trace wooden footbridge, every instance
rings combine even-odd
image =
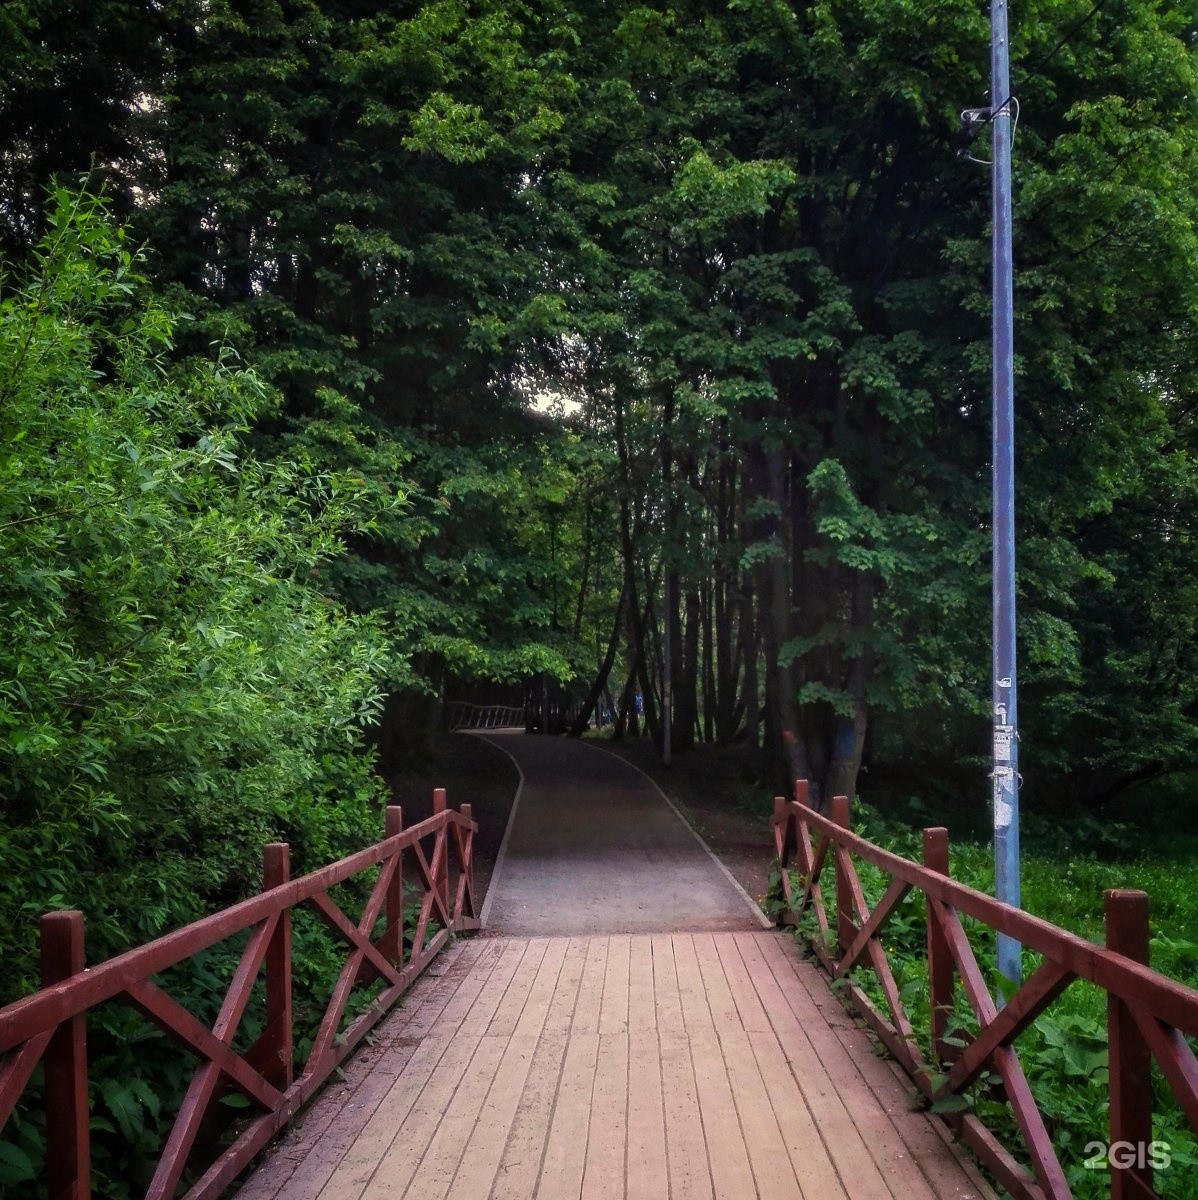
[[[765,929],[731,879],[724,880],[740,909],[671,912],[669,929],[641,927],[643,905],[603,906],[623,928],[607,928],[592,908],[570,909],[568,880],[587,879],[588,862],[623,849],[658,890],[672,885],[661,864],[684,877],[707,852],[677,818],[673,841],[645,794],[633,798],[638,820],[528,776],[492,883],[497,920],[482,926],[473,883],[473,815],[436,797],[432,818],[405,829],[398,809],[388,810],[385,840],[304,878],[289,878],[286,846],[268,846],[262,894],[111,961],[85,967],[82,916],[59,912],[43,920],[45,988],[0,1012],[0,1122],[44,1108],[46,1154],[40,1178],[6,1194],[83,1200],[92,1184],[87,1014],[101,1004],[127,1004],[163,1031],[193,1066],[141,1193],[158,1200],[236,1195],[237,1200],[589,1197],[925,1200],[993,1196],[989,1177],[1017,1197],[1061,1199],[1072,1194],[1050,1128],[1037,1109],[1020,1063],[1017,1036],[1076,979],[1096,984],[1108,994],[1109,1113],[1096,1108],[1094,1141],[1147,1146],[1152,1140],[1153,1062],[1192,1125],[1198,1126],[1198,994],[1148,969],[1146,906],[1139,892],[1108,895],[1108,946],[1095,946],[953,882],[943,830],[927,831],[923,864],[896,857],[850,832],[847,801],[821,816],[796,798],[776,801],[772,818],[787,922],[813,913],[815,965],[787,933]],[[316,913],[344,947],[343,967],[310,1030],[298,1029],[290,947],[298,909]],[[885,925],[911,891],[923,894],[927,950],[928,1036],[916,1031],[887,960]],[[969,941],[983,927],[1008,933],[1041,955],[1041,965],[1001,1010],[996,1010]],[[171,969],[216,946],[238,947],[226,995],[216,1014],[194,1014],[170,993]],[[1138,1154],[1110,1157],[1110,1193],[1118,1198],[1188,1194]],[[563,877],[547,859],[543,813],[555,802],[567,834],[560,853],[574,865]],[[962,1100],[979,1081],[1014,1121],[988,1125]],[[867,861],[890,881],[871,905],[858,876]],[[517,885],[532,878],[545,898],[538,917]],[[589,928],[535,933],[536,921],[579,920]],[[949,1016],[965,1012],[964,1036],[949,1036]],[[911,1098],[922,1096],[944,1115],[925,1113]]]

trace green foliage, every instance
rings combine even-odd
[[[0,956],[5,1000],[36,986],[36,918],[47,909],[77,907],[86,915],[89,961],[109,957],[258,889],[262,843],[287,839],[300,871],[337,857],[376,836],[379,789],[357,735],[378,707],[377,679],[388,670],[390,651],[377,621],[347,615],[313,588],[311,578],[340,553],[340,535],[398,502],[365,497],[353,480],[317,470],[309,459],[264,464],[245,453],[244,425],[270,399],[262,383],[219,347],[214,358],[170,367],[172,336],[178,320],[144,285],[139,254],[92,198],[56,194],[39,254],[23,274],[8,273],[0,287],[0,549],[7,567],[0,589],[0,613],[9,632],[0,654]],[[93,1158],[100,1195],[121,1196],[140,1183],[187,1083],[186,1064],[165,1037],[127,1009],[107,1005],[91,1026]],[[36,1105],[15,1114],[0,1152],[0,1190],[16,1196],[42,1160],[41,1115]],[[237,949],[220,947],[167,980],[180,1000],[213,1019]],[[298,970],[329,986],[329,936],[322,930],[297,961]]]
[[[1152,967],[1191,986],[1198,986],[1198,949],[1181,931],[1198,930],[1198,870],[1190,859],[1164,864],[1152,856],[1130,857],[1121,862],[1101,861],[1069,846],[1060,827],[1042,831],[1044,848],[1025,855],[1022,866],[1024,907],[1043,919],[1091,940],[1102,942],[1104,893],[1108,888],[1131,887],[1146,889],[1152,899]],[[1098,1200],[1108,1194],[1108,1177],[1084,1166],[1086,1144],[1107,1139],[1107,1080],[1106,993],[1091,984],[1075,982],[1015,1043],[1032,1091],[1076,1196]],[[897,908],[880,935],[904,1005],[926,1059],[931,1058],[923,900],[913,893]],[[1161,1196],[1184,1200],[1194,1196],[1187,1168],[1198,1163],[1198,1144],[1160,1071],[1154,1071],[1154,1138],[1170,1144],[1173,1168],[1156,1176]],[[1014,1149],[1021,1146],[1019,1130],[1008,1106],[993,1099],[989,1090],[999,1079],[983,1076],[975,1086],[931,1105],[933,1113],[974,1111]],[[891,851],[917,861],[921,854],[919,833],[860,802],[854,809],[855,830]],[[990,847],[960,839],[952,844],[951,876],[986,894],[993,894],[993,862]],[[985,978],[997,987],[1007,983],[996,974],[993,932],[966,917],[962,919]],[[977,1034],[977,1020],[959,983],[946,1041],[961,1048]],[[871,864],[856,861],[859,879],[870,907],[881,898],[889,879]],[[884,1012],[885,997],[870,970],[858,967],[851,977]],[[818,935],[813,912],[806,913],[797,932],[808,940]],[[1028,978],[1040,964],[1039,956],[1024,950],[1023,977]],[[825,875],[826,895],[831,895],[831,875]],[[1134,846],[1134,839],[1122,838],[1123,846]]]
[[[265,463],[246,454],[241,433],[266,398],[264,386],[226,351],[172,369],[168,357],[177,317],[146,291],[136,251],[90,199],[57,194],[40,256],[25,274],[6,278],[0,298],[0,551],[7,567],[0,588],[0,614],[9,633],[0,652],[0,836],[3,991],[9,998],[34,984],[36,916],[50,908],[79,907],[86,913],[93,959],[144,941],[256,888],[263,842],[289,840],[300,869],[335,857],[373,835],[378,788],[357,734],[378,708],[377,680],[388,671],[390,651],[376,620],[350,616],[313,588],[311,577],[339,554],[341,532],[364,523],[359,491],[352,480],[316,470],[302,458]]]
[[[134,4],[25,1],[0,14],[7,149],[0,167],[0,244],[22,272],[5,296],[0,468],[1,616],[17,631],[0,674],[0,787],[13,804],[0,838],[26,889],[0,880],[0,912],[75,902],[72,869],[87,847],[111,872],[91,924],[101,946],[143,938],[249,885],[262,836],[289,836],[314,859],[356,838],[374,786],[351,741],[382,689],[426,701],[454,680],[587,675],[602,658],[624,594],[616,670],[650,696],[671,638],[676,741],[764,737],[779,772],[850,792],[867,745],[871,781],[912,766],[967,816],[957,778],[976,778],[985,743],[989,500],[988,173],[952,154],[961,106],[984,102],[987,29],[983,10],[967,0],[724,4],[378,4],[165,0],[148,19]],[[1064,808],[1104,817],[1146,781],[1187,770],[1198,747],[1195,376],[1195,46],[1179,6],[1032,0],[1012,20],[1013,79],[1027,110],[1016,134],[1020,634],[1025,812]],[[120,236],[40,212],[46,185],[91,170],[156,254],[144,267]],[[530,397],[583,403],[570,427],[529,413]],[[670,630],[658,593],[669,577],[679,615]],[[25,987],[33,971],[26,942],[13,970]]]
[[[989,429],[987,171],[953,155],[960,109],[985,97],[987,21],[976,3],[779,2],[591,5],[428,2],[419,5],[168,0],[146,21],[126,4],[56,5],[26,0],[0,17],[6,88],[0,108],[13,145],[0,170],[0,238],[12,257],[27,254],[41,228],[40,189],[61,173],[95,170],[157,253],[153,268],[196,319],[175,334],[184,350],[232,339],[277,394],[256,416],[253,440],[266,456],[310,455],[321,471],[356,472],[369,489],[414,484],[413,509],[385,516],[320,583],[352,608],[384,612],[406,631],[388,685],[437,693],[448,675],[506,679],[529,668],[588,669],[608,635],[625,566],[652,592],[669,573],[687,597],[673,694],[702,692],[725,741],[760,709],[775,752],[792,732],[813,781],[851,788],[868,733],[874,762],[942,760],[945,775],[969,765],[984,731]],[[1033,0],[1012,17],[1012,85],[1027,101],[1015,141],[1020,622],[1026,801],[1076,809],[1111,806],[1138,782],[1182,770],[1196,749],[1194,548],[1195,224],[1195,51],[1185,10],[1136,0],[1112,8],[1076,0]],[[590,444],[625,461],[602,490],[578,470],[576,501],[553,511],[574,557],[533,529],[545,514],[533,476],[552,477],[568,450],[526,412],[528,396],[581,399]],[[647,594],[645,629],[620,658],[660,659],[660,606]],[[587,540],[622,508],[630,545]],[[567,586],[583,619],[554,626]],[[493,475],[490,507],[469,487]]]

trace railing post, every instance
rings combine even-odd
[[[269,1082],[284,1092],[293,1082],[294,1056],[292,997],[291,918],[290,909],[283,909],[265,955],[266,981],[266,1026],[265,1033],[269,1065],[264,1073]],[[269,890],[290,880],[289,844],[272,842],[264,848],[263,890]]]
[[[836,927],[840,952],[845,952],[851,945],[856,932],[852,916],[852,899],[848,874],[841,860],[840,847],[833,845],[832,849],[834,858],[837,923]],[[832,821],[846,830],[850,829],[850,802],[848,796],[832,797],[829,815]]]
[[[448,908],[448,825],[442,829],[439,842],[434,843],[440,846],[440,851],[437,856],[434,868],[438,883],[438,892],[444,905]],[[433,815],[444,813],[446,808],[446,790],[442,788],[435,788],[433,795]]]
[[[934,916],[931,898],[925,897],[930,1022],[932,1039],[932,1052],[937,1063],[944,1064],[954,1059],[953,1048],[946,1043],[948,1021],[953,1011],[954,967],[944,929]],[[943,826],[923,829],[923,863],[925,867],[947,877],[949,873],[948,831]]]
[[[792,817],[788,809],[785,797],[778,796],[774,798],[774,825],[783,827],[779,843],[779,863],[780,869],[785,870],[790,861],[794,846]]]
[[[808,830],[805,819],[801,814],[792,812],[788,832],[793,838],[792,849],[797,859],[801,874],[807,876],[813,867],[810,860]],[[804,808],[809,807],[809,785],[806,779],[795,779],[793,786],[793,801]]]
[[[380,948],[381,953],[396,966],[402,965],[404,924],[403,911],[403,850],[396,851],[394,872],[386,893],[385,906],[385,930]],[[388,805],[385,811],[385,836],[389,839],[401,833],[403,829],[402,806]]]
[[[465,875],[466,885],[464,890],[459,884],[459,894],[465,898],[473,896],[473,857],[472,850],[473,830],[467,826],[464,831],[459,860],[459,870]],[[473,821],[472,804],[465,803],[460,806],[461,815],[468,821]],[[456,922],[464,915],[460,910],[453,914]],[[477,915],[471,910],[471,917]]]
[[[1149,1151],[1152,1135],[1151,1056],[1124,1000],[1108,992],[1108,1035],[1111,1199],[1127,1200],[1144,1194],[1138,1183],[1151,1190],[1152,1178]],[[1146,965],[1149,961],[1149,898],[1143,891],[1114,889],[1106,891],[1106,948]],[[1123,1154],[1114,1153],[1118,1142],[1132,1145],[1134,1153],[1127,1152],[1125,1146],[1117,1147]],[[1121,1166],[1119,1160],[1131,1157],[1131,1165]]]
[[[48,1195],[67,1200],[87,1200],[90,1196],[90,1155],[85,1014],[81,1014],[60,1023],[44,1053],[46,1120],[46,1163]],[[63,982],[84,971],[84,917],[78,910],[52,912],[41,918],[41,980],[43,988]]]

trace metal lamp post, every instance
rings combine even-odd
[[[1006,0],[991,0],[992,59],[991,116],[993,159],[993,587],[993,752],[992,785],[996,897],[1008,904],[1020,906],[1015,576],[1013,388],[1013,307],[1011,165],[1012,111],[1009,75],[1009,50]],[[1021,950],[1017,941],[1000,933],[997,946],[997,965],[1002,976],[1016,984],[1021,978]]]

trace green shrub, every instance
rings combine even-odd
[[[139,255],[93,197],[55,195],[49,232],[28,274],[0,278],[0,728],[0,1003],[37,987],[37,918],[51,908],[79,908],[86,914],[88,960],[95,963],[257,891],[264,842],[289,841],[297,875],[379,838],[383,790],[359,734],[380,707],[378,682],[390,672],[394,652],[380,623],[348,612],[317,590],[315,580],[347,530],[370,524],[353,481],[320,471],[304,460],[256,462],[241,440],[252,417],[273,401],[267,389],[223,347],[207,361],[172,362],[172,330],[181,318],[154,296],[139,273]],[[189,1074],[187,1057],[127,1008],[107,1004],[90,1019],[89,1040],[97,1195],[117,1196],[141,1180]],[[39,1107],[31,1102],[15,1115],[0,1144],[0,1193],[25,1194],[43,1143]],[[214,1015],[237,950],[230,944],[169,974],[172,993],[200,1014]],[[297,977],[328,982],[341,963],[327,936],[297,940]]]

